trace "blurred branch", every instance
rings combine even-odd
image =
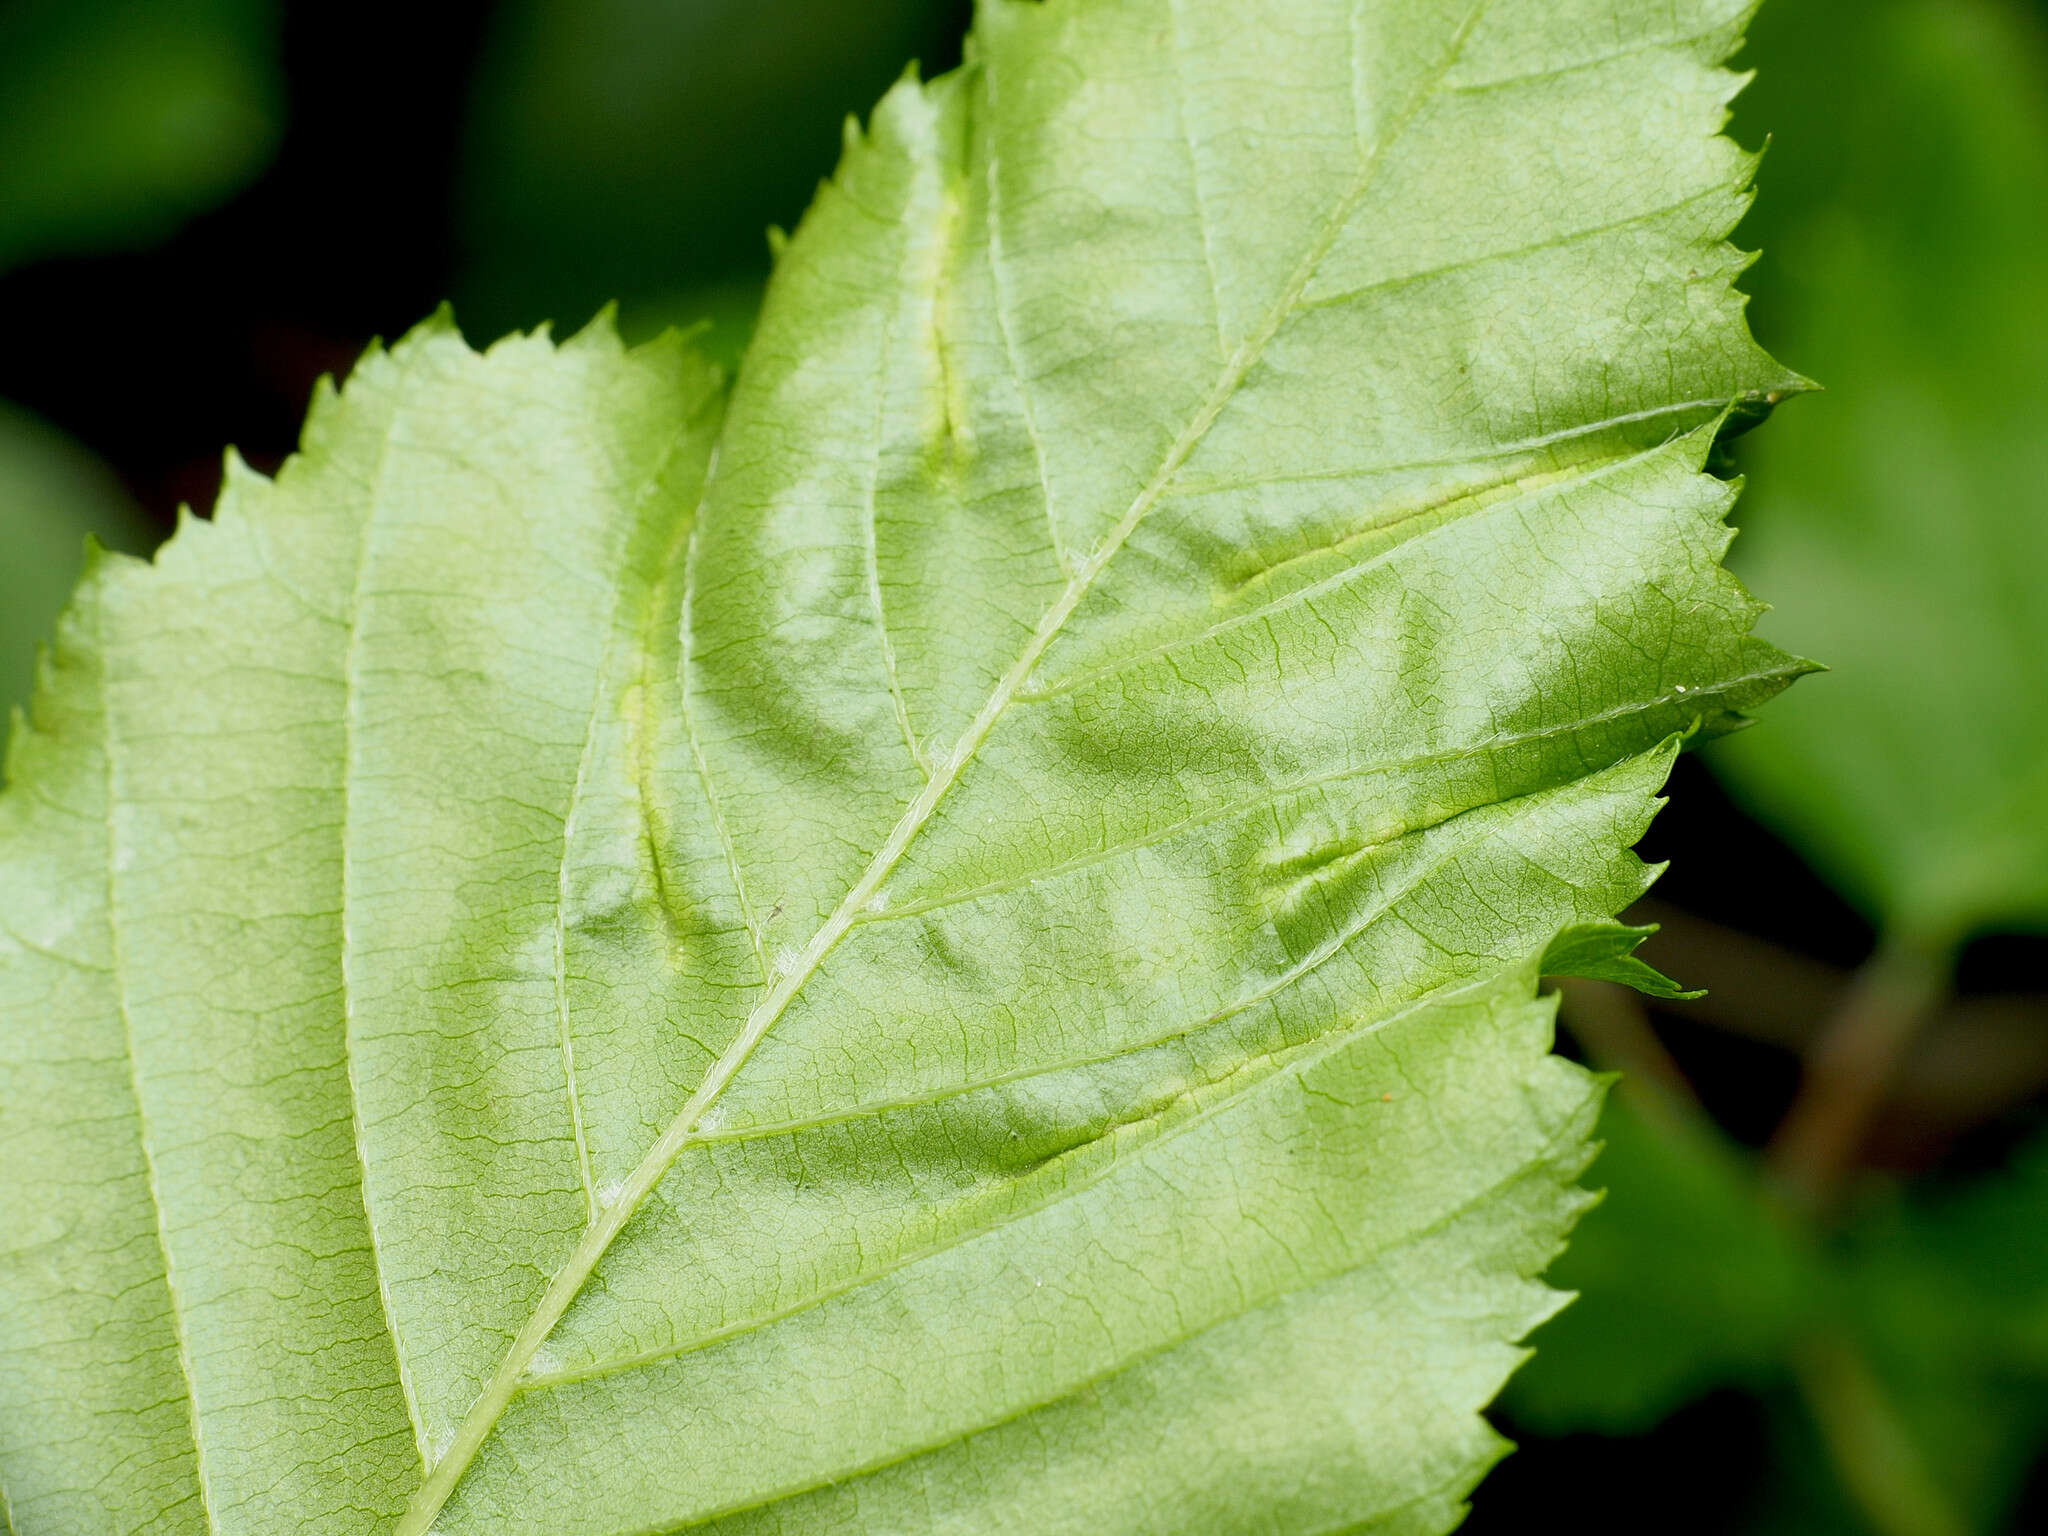
[[[1900,1072],[1907,1050],[1947,991],[1953,963],[1948,951],[1905,941],[1887,942],[1859,973],[1841,1003],[1807,1047],[1799,1092],[1766,1151],[1767,1163],[1786,1197],[1807,1214],[1819,1214],[1833,1205],[1845,1175],[1862,1150],[1874,1120]]]
[[[1871,1128],[1879,1142],[1918,1146],[1940,1142],[2001,1115],[2048,1091],[2048,996],[2017,994],[1946,1000],[1933,1007],[1900,1061]],[[1645,958],[1686,984],[1707,987],[1707,996],[1671,1006],[1671,1017],[1804,1055],[1826,1020],[1840,1016],[1857,981],[1853,974],[1776,945],[1723,927],[1661,902],[1644,900],[1627,914],[1630,921],[1660,924],[1662,929],[1644,948]]]
[[[1803,1051],[1823,1018],[1832,1013],[1850,984],[1849,974],[1805,955],[1708,921],[1662,901],[1647,898],[1628,910],[1623,921],[1658,925],[1660,931],[1644,944],[1642,956],[1687,987],[1706,987],[1708,995],[1682,1003],[1677,1016],[1796,1052]]]
[[[1640,1118],[1664,1134],[1693,1135],[1711,1129],[1712,1121],[1678,1065],[1652,1029],[1641,994],[1616,983],[1578,978],[1561,978],[1562,1013],[1567,1026],[1597,1069],[1619,1074],[1614,1093]]]

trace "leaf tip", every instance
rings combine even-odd
[[[1597,980],[1625,985],[1647,996],[1668,1000],[1690,1000],[1706,995],[1702,989],[1688,989],[1636,955],[1640,946],[1659,930],[1655,924],[1634,925],[1618,922],[1575,924],[1560,931],[1544,951],[1539,967],[1546,977]]]

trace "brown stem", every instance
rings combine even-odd
[[[1887,941],[1859,973],[1846,998],[1808,1048],[1799,1091],[1766,1152],[1767,1164],[1784,1198],[1807,1215],[1820,1215],[1834,1203],[1846,1173],[1864,1144],[1877,1111],[1897,1078],[1900,1061],[1946,992],[1952,964],[1950,947],[1901,939]]]
[[[1625,921],[1656,925],[1659,931],[1646,942],[1641,956],[1687,986],[1705,988],[1706,996],[1673,1005],[1677,1017],[1793,1051],[1804,1051],[1821,1020],[1836,1009],[1852,980],[1846,971],[1769,941],[1721,925],[1651,897],[1630,908]]]
[[[2048,1091],[2048,994],[2011,994],[1948,999],[1935,1009],[1903,1058],[1865,1154],[1912,1165],[1927,1162],[1956,1135],[2001,1116]],[[1753,936],[1733,930],[1651,898],[1631,909],[1627,920],[1661,925],[1642,951],[1645,959],[1676,978],[1708,990],[1702,999],[1649,1005],[1690,1026],[1702,1026],[1803,1055],[1828,1018],[1839,1012],[1855,981],[1850,973]]]

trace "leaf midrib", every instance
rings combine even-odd
[[[982,1091],[1136,1057],[1215,1028],[1291,986],[1335,957],[1489,832],[1483,829],[1470,833],[1396,889],[1382,895],[1367,913],[1269,984],[1177,1026],[1108,1051],[1045,1062],[923,1094],[866,1103],[840,1112],[704,1135],[696,1139],[701,1146],[764,1139],[936,1103]],[[1119,1132],[1166,1118],[1173,1105],[1235,1081],[1217,1101],[1183,1122],[1163,1127],[1143,1144],[1147,1149],[1183,1134],[1301,1059],[1328,1054],[1349,1040],[1396,1024],[1488,982],[1458,979],[1397,1005],[1383,1017],[1341,1019],[1310,1037],[1260,1051],[1171,1092],[1157,1108],[1105,1117],[1101,1128],[1045,1160],[1058,1162]],[[801,1314],[854,1289],[965,1245],[1083,1193],[1114,1171],[1106,1166],[1082,1181],[1063,1185],[994,1221],[965,1228],[881,1266],[821,1288],[763,1314],[723,1326],[674,1345],[523,1379],[518,1392],[619,1374],[692,1353]],[[1507,800],[1475,806],[1433,824],[1405,830],[1400,836],[1431,830],[1485,810],[1550,791],[1550,785]],[[1355,852],[1368,852],[1385,844],[1369,844]]]
[[[781,1121],[697,1132],[690,1141],[699,1147],[765,1140],[931,1106],[980,1092],[1119,1061],[1184,1040],[1226,1021],[1303,978],[1354,942],[1468,846],[1460,842],[1374,906],[1367,915],[1272,984],[1188,1022],[1105,1051],[1050,1060],[916,1094],[866,1101],[838,1110]],[[973,1240],[1086,1189],[1084,1184],[1064,1186],[1046,1200],[1007,1214],[994,1223],[968,1228],[883,1266],[817,1290],[768,1313],[719,1328],[679,1344],[522,1378],[516,1394],[619,1374],[689,1353],[789,1318],[848,1291]],[[1176,1100],[1239,1077],[1265,1061],[1278,1070],[1296,1057],[1334,1040],[1388,1026],[1475,984],[1462,981],[1402,1004],[1384,1018],[1337,1024],[1308,1039],[1257,1054],[1172,1096]],[[1539,730],[1500,735],[1476,750],[1568,737],[1594,725],[1660,707],[1706,701],[1754,683],[1785,677],[1785,667],[1735,676],[1699,694],[1668,692]],[[1421,823],[1352,852],[1368,852],[1403,838],[1447,826],[1480,811],[1504,807],[1560,788],[1561,778],[1501,800],[1482,801],[1436,821]],[[1310,780],[1310,784],[1464,757],[1466,749],[1376,764]],[[1165,1114],[1163,1108],[1110,1120],[1087,1143]],[[863,915],[861,925],[884,922],[887,917]],[[1066,1157],[1086,1143],[1077,1143],[1054,1156]],[[1250,1091],[1263,1076],[1232,1092]],[[1204,816],[1177,825],[1182,827],[1214,818]]]
[[[1361,166],[1255,332],[1248,336],[1109,535],[1073,576],[950,753],[933,764],[934,771],[855,884],[753,1011],[739,1033],[622,1186],[620,1194],[584,1232],[416,1495],[395,1536],[424,1536],[517,1391],[532,1359],[627,1222],[696,1134],[696,1127],[895,867],[930,819],[1079,605],[1206,435],[1289,317],[1370,188],[1385,159],[1455,66],[1491,0],[1477,0],[1447,43],[1443,59],[1416,84],[1409,101],[1362,158]],[[990,177],[1000,163],[991,154]]]

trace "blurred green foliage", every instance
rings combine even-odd
[[[1767,1396],[1778,1407],[1786,1479],[1758,1529],[1867,1530],[1825,1471],[1831,1456],[1802,1441],[1814,1431],[1789,1404],[1796,1382],[1840,1401],[1838,1413],[1858,1413],[1858,1379],[1829,1380],[1829,1372],[1868,1370],[1891,1425],[1836,1424],[1835,1434],[1925,1473],[1940,1513],[1879,1527],[1881,1531],[2000,1531],[2048,1429],[2048,1140],[2030,1147],[2004,1177],[1935,1193],[1893,1194],[1823,1241],[1780,1211],[1746,1157],[1711,1133],[1650,1125],[1617,1100],[1601,1122],[1607,1148],[1596,1168],[1607,1198],[1583,1223],[1549,1277],[1581,1298],[1536,1335],[1537,1355],[1510,1386],[1505,1403],[1518,1423],[1539,1433],[1639,1433],[1714,1390],[1733,1387]],[[1903,1475],[1896,1464],[1865,1471],[1876,1480]]]
[[[155,536],[105,465],[56,430],[26,413],[0,402],[0,544],[7,556],[0,563],[0,711],[26,703],[31,691],[36,650],[49,636],[82,568],[88,531],[113,548],[146,553]]]
[[[1566,1253],[1550,1271],[1551,1282],[1581,1297],[1540,1332],[1538,1357],[1514,1379],[1509,1399],[1517,1421],[1541,1433],[1640,1433],[1712,1390],[1731,1385],[1762,1389],[1779,1379],[1791,1341],[1809,1317],[1819,1286],[1815,1260],[1765,1208],[1744,1157],[1705,1128],[1652,1127],[1613,1100],[1602,1120],[1603,1152],[1593,1181],[1606,1187],[1604,1202],[1581,1222]]]
[[[0,270],[47,256],[147,244],[168,235],[180,221],[236,191],[267,163],[281,134],[285,101],[276,59],[278,18],[271,0],[11,0],[0,8]]]
[[[1741,799],[1878,923],[1940,946],[1974,929],[2048,925],[2048,242],[2048,32],[2037,9],[2000,0],[1773,0],[1757,18],[1751,57],[1759,71],[1740,122],[1773,133],[1762,199],[1743,234],[1766,253],[1755,273],[1759,326],[1777,352],[1824,383],[1828,393],[1791,403],[1743,455],[1752,476],[1733,564],[1778,609],[1763,626],[1775,641],[1835,668],[1709,758]]]
[[[865,114],[911,57],[930,60],[951,48],[963,5],[925,0],[509,0],[499,10],[476,80],[466,154],[466,229],[470,264],[457,309],[480,336],[550,318],[569,326],[616,299],[629,336],[708,317],[715,349],[735,358],[751,325],[755,298],[768,267],[767,228],[794,223],[831,158],[847,114]]]
[[[183,220],[235,192],[267,164],[281,133],[285,101],[278,61],[278,14],[270,0],[11,0],[0,8],[0,271],[40,258],[142,245],[167,237]],[[79,572],[88,533],[115,548],[146,552],[155,537],[111,473],[49,425],[0,402],[0,671],[0,716],[29,697],[36,646],[49,635]]]

